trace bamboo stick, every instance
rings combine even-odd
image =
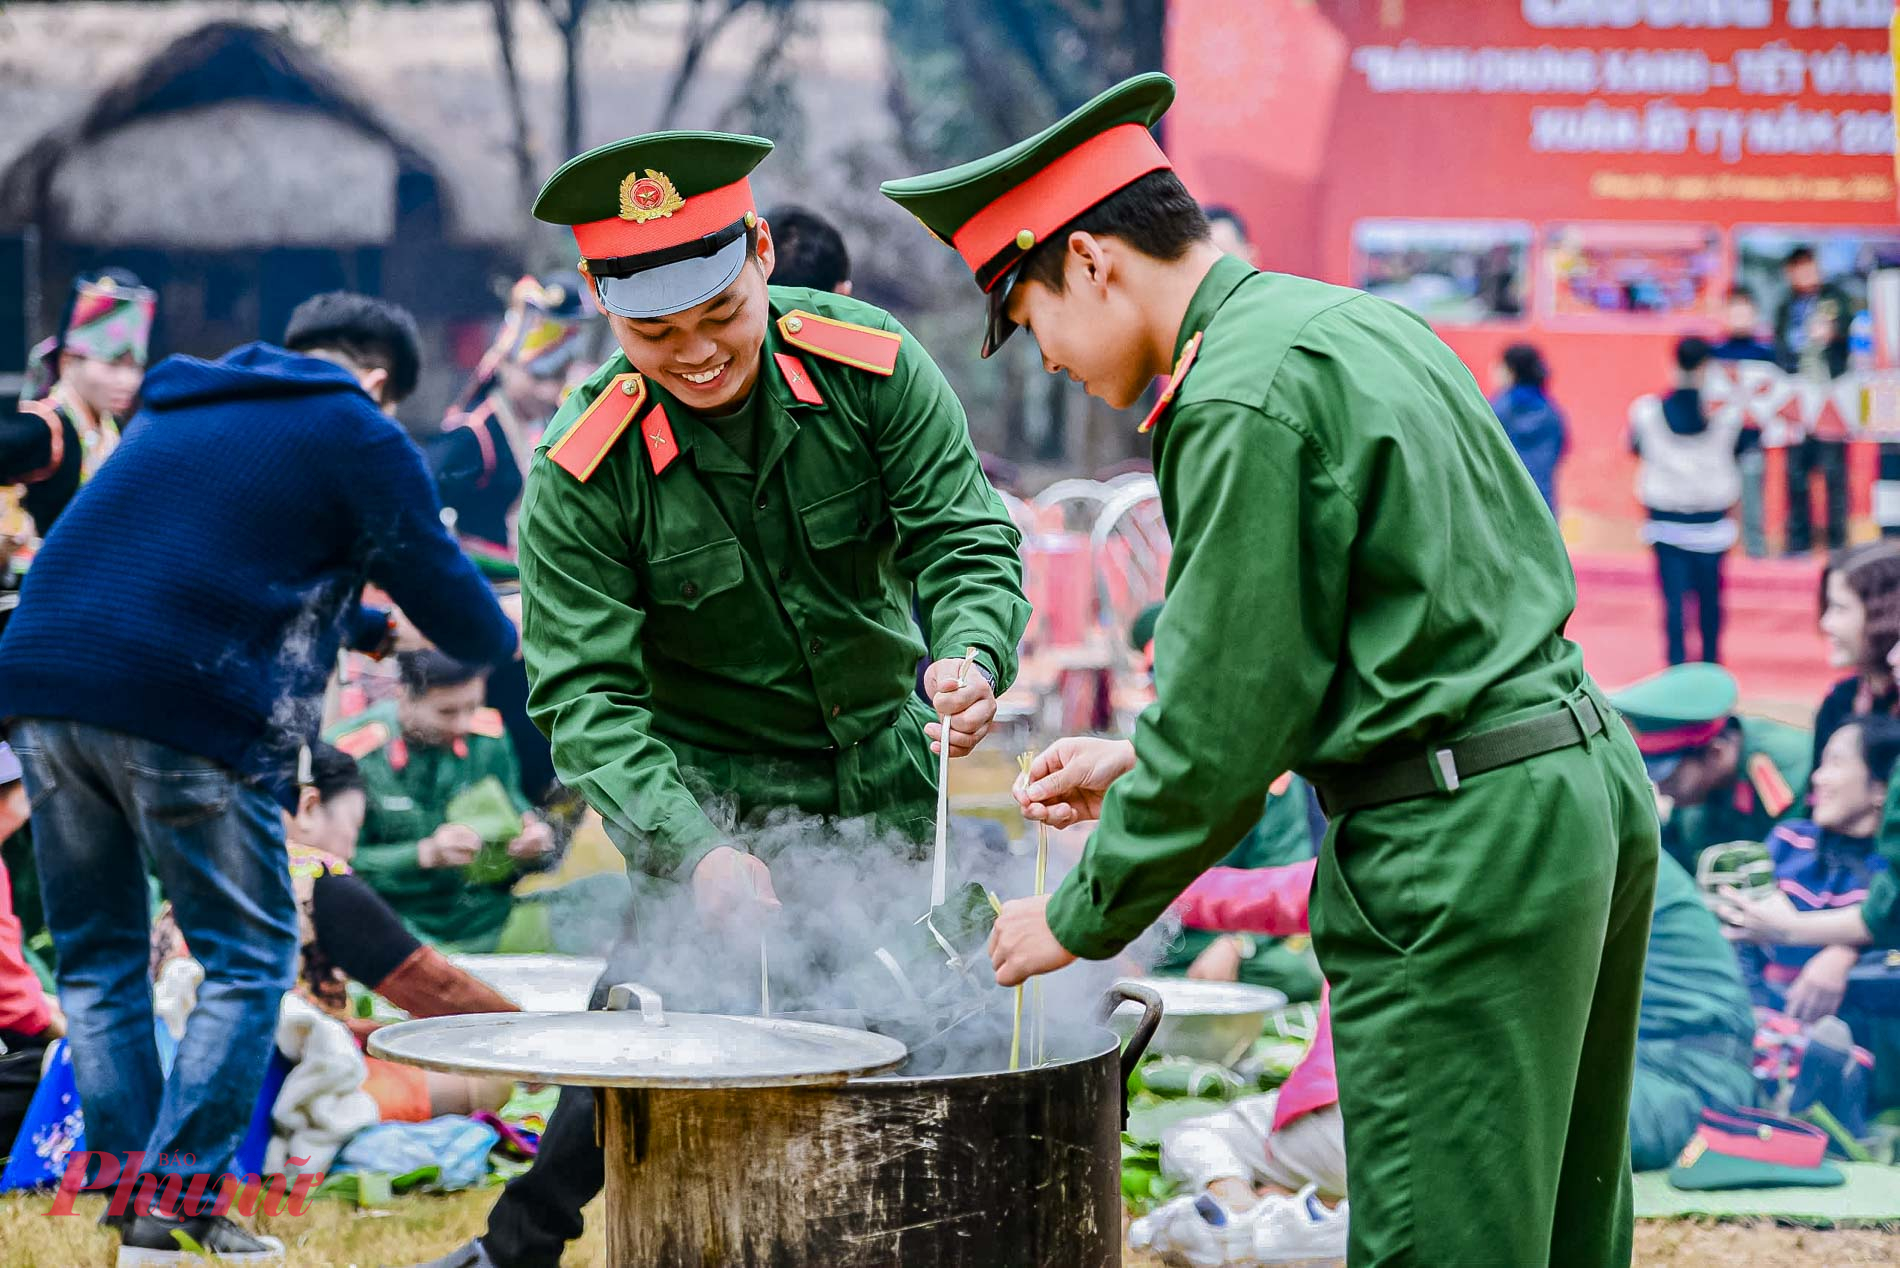
[[[942,906],[947,897],[947,837],[949,813],[949,768],[951,748],[949,717],[940,714],[940,745],[939,782],[934,856],[930,905],[931,909]],[[978,650],[973,646],[968,648],[959,666],[955,684],[958,689],[962,689],[969,664]]]

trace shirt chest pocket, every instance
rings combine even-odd
[[[811,504],[799,512],[805,535],[816,568],[846,593],[865,600],[882,594],[886,567],[894,550],[895,536],[879,482],[872,478]]]
[[[729,538],[649,561],[646,568],[647,598],[646,638],[670,659],[696,666],[714,667],[748,662],[759,656],[761,615],[748,601],[744,557],[737,538]]]
[[[365,828],[365,838],[381,841],[413,841],[429,835],[442,824],[427,812],[414,797],[402,792],[373,795],[371,799],[371,821]]]

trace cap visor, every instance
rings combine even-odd
[[[652,319],[682,312],[710,300],[726,289],[738,275],[748,255],[749,235],[742,234],[713,254],[702,258],[682,260],[624,277],[598,277],[598,300],[608,312],[632,319]]]
[[[1643,760],[1647,771],[1652,782],[1659,785],[1669,777],[1682,764],[1683,754],[1667,754],[1654,756],[1645,756]]]
[[[980,354],[981,358],[988,358],[1019,328],[1007,315],[1008,300],[1019,275],[1013,271],[997,282],[987,295],[987,315],[984,341]]]

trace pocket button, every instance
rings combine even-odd
[[[687,581],[681,587],[681,593],[684,598],[690,600],[696,598],[699,593],[699,588],[695,582]]]

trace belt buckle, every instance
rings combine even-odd
[[[1440,748],[1428,755],[1428,764],[1435,788],[1441,794],[1455,793],[1461,785],[1454,754],[1450,748]]]

